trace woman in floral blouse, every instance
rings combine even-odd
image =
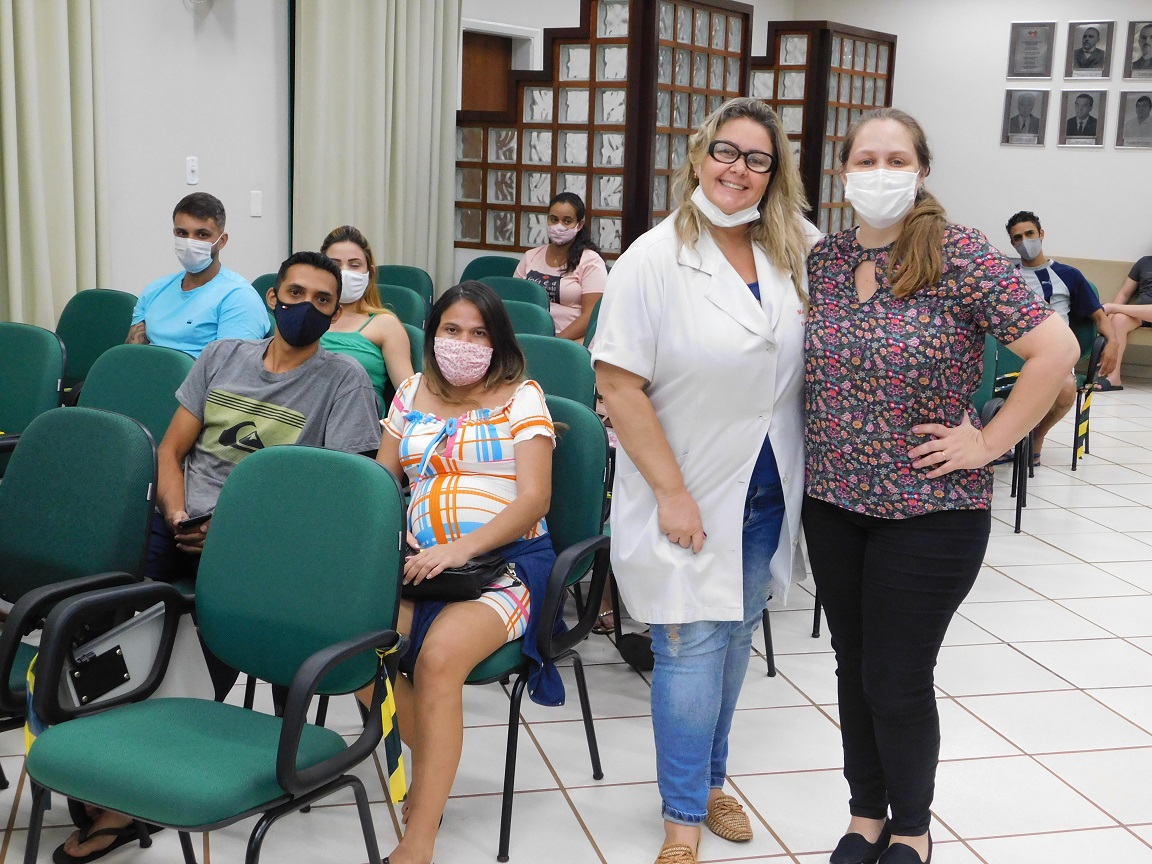
[[[933,668],[950,619],[974,583],[988,541],[993,473],[987,464],[1018,442],[1040,420],[1078,356],[1077,342],[1062,320],[1017,280],[1012,265],[977,231],[948,223],[942,206],[922,185],[930,170],[930,152],[921,126],[903,111],[882,109],[862,117],[849,132],[840,152],[845,193],[860,220],[859,227],[823,238],[808,259],[811,304],[805,331],[806,493],[803,516],[813,572],[837,657],[839,706],[852,821],[831,857],[832,864],[918,864],[931,858],[929,820],[939,748],[939,722],[933,688]],[[1026,360],[1011,397],[988,427],[981,429],[971,398],[979,386],[986,333]]]

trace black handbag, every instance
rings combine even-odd
[[[406,599],[421,601],[455,602],[479,599],[482,588],[506,573],[510,567],[504,557],[496,553],[490,552],[474,557],[460,567],[446,569],[434,576],[415,583],[403,584],[400,595]]]

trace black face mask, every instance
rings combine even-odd
[[[322,335],[328,331],[332,321],[332,317],[324,314],[310,302],[304,301],[289,305],[277,300],[274,312],[277,330],[287,343],[295,347],[304,347],[318,341]]]

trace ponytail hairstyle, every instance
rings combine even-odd
[[[326,253],[329,247],[339,242],[351,242],[363,251],[369,277],[369,283],[363,296],[354,305],[354,312],[364,314],[395,313],[383,307],[376,281],[376,270],[373,253],[367,239],[359,229],[348,224],[334,229],[324,238],[320,248],[321,253]]]
[[[678,205],[675,228],[679,242],[691,248],[695,247],[701,235],[709,230],[710,223],[690,199],[699,184],[695,168],[709,157],[708,148],[722,126],[729,121],[742,118],[753,120],[765,128],[771,139],[775,164],[759,207],[762,216],[748,227],[750,238],[777,268],[789,271],[798,296],[806,305],[807,301],[803,285],[806,272],[805,258],[811,245],[802,214],[808,207],[801,177],[790,143],[775,112],[762,100],[750,96],[728,100],[713,112],[689,138],[687,157],[673,175],[672,190]]]
[[[590,227],[585,220],[586,207],[580,196],[571,192],[560,192],[549,201],[549,211],[556,203],[567,204],[573,208],[578,222],[584,223],[568,248],[567,257],[562,273],[569,273],[575,271],[585,250],[590,250],[599,254],[599,248],[591,237]]]
[[[891,285],[893,294],[898,297],[908,297],[924,286],[937,284],[943,276],[943,260],[942,247],[947,221],[946,213],[937,199],[922,184],[913,207],[906,217],[900,235],[893,246],[886,275]],[[931,154],[923,128],[912,116],[898,109],[888,107],[874,110],[864,114],[849,128],[840,150],[841,171],[846,171],[858,131],[867,123],[877,120],[892,120],[905,127],[910,134],[920,171],[925,178],[931,171]]]

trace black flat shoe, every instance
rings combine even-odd
[[[878,860],[878,864],[930,864],[932,857],[932,838],[928,836],[929,846],[927,858],[922,862],[917,851],[910,846],[901,842],[891,843]]]
[[[889,843],[891,834],[887,820],[876,843],[870,843],[859,833],[848,833],[841,838],[829,859],[830,864],[875,864]]]

